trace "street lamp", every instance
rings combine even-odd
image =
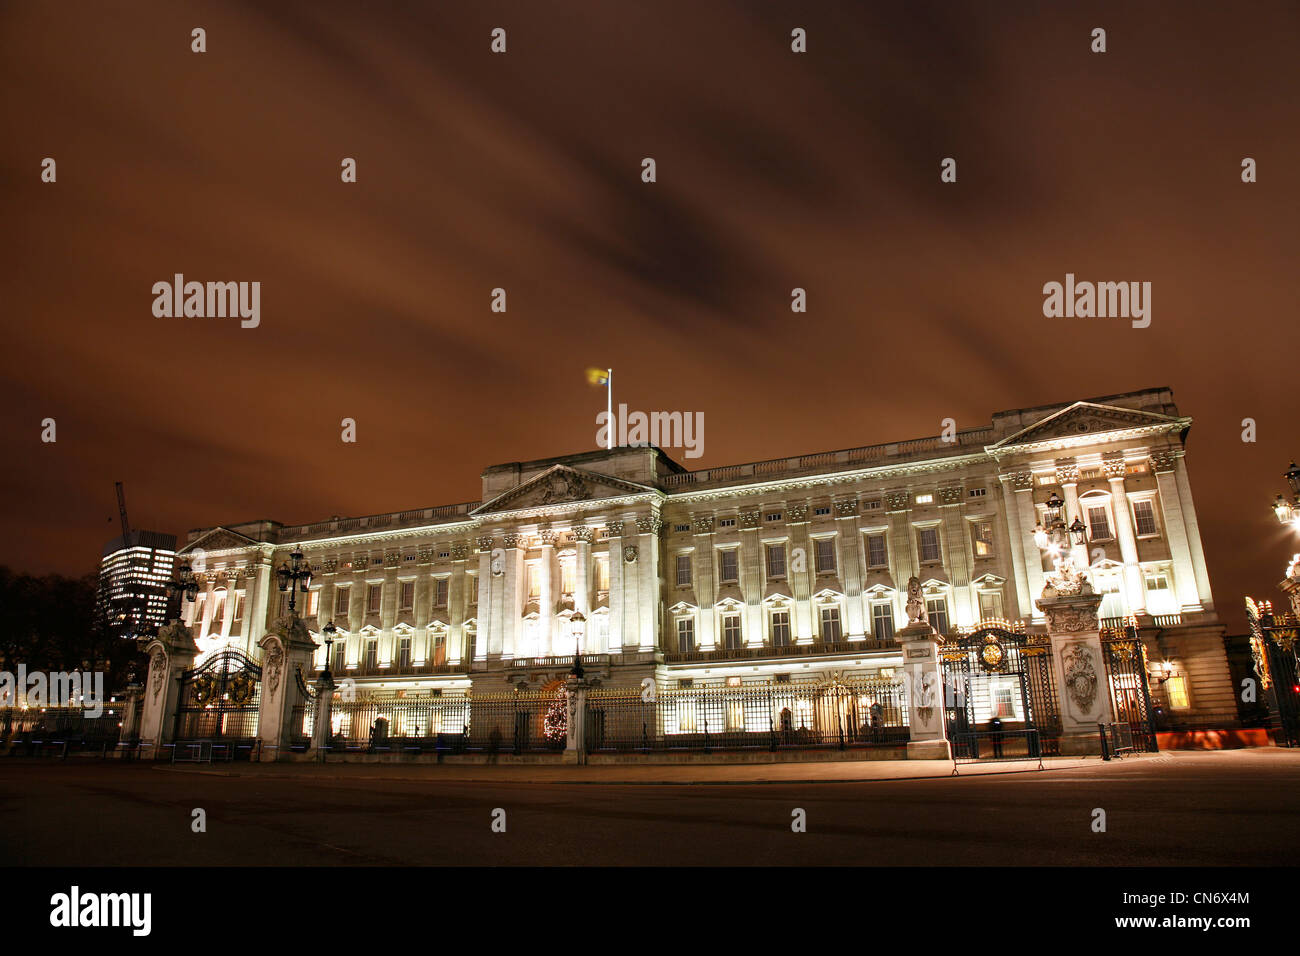
[[[321,676],[322,683],[332,683],[332,675],[330,671],[330,665],[332,645],[337,638],[338,629],[332,620],[322,628],[322,634],[325,640],[326,648],[324,666]]]
[[[570,620],[575,640],[575,646],[574,663],[569,675],[576,679],[581,679],[585,674],[580,662],[581,648],[581,641],[586,620],[581,612],[575,611]]]
[[[177,619],[181,616],[180,612],[183,606],[183,601],[196,602],[198,590],[198,580],[192,569],[191,563],[184,561],[177,567],[177,575],[175,579],[168,581],[166,586],[170,594],[170,598],[177,601]]]
[[[1280,524],[1293,527],[1296,531],[1300,531],[1300,468],[1294,460],[1284,475],[1292,491],[1292,500],[1288,501],[1283,495],[1278,494],[1273,505],[1273,510]]]
[[[280,592],[289,591],[288,609],[291,617],[296,616],[295,596],[298,589],[305,593],[309,590],[310,583],[312,576],[310,565],[304,561],[304,557],[300,549],[295,548],[290,557],[292,566],[287,562],[283,562],[277,572]]]
[[[1033,539],[1036,546],[1051,558],[1055,571],[1047,582],[1059,592],[1070,592],[1079,591],[1085,582],[1084,571],[1076,566],[1075,549],[1086,549],[1087,539],[1087,529],[1078,515],[1067,527],[1065,520],[1065,503],[1054,490],[1045,504],[1044,521],[1033,529]]]

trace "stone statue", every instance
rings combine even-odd
[[[922,594],[921,585],[918,577],[912,576],[909,580],[907,586],[907,595],[906,610],[909,626],[917,623],[928,624],[928,612]]]

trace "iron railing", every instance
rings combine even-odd
[[[587,697],[586,746],[588,753],[651,751],[778,750],[799,748],[905,746],[909,736],[905,693],[901,681],[865,680],[846,683],[785,682],[729,686],[707,686],[661,690],[647,701],[639,689],[595,689]]]
[[[40,756],[55,753],[108,751],[115,748],[120,736],[124,707],[121,703],[103,704],[102,714],[91,717],[83,707],[24,708],[0,708],[0,745],[7,745],[10,755]]]

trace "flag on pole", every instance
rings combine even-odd
[[[612,369],[588,368],[586,374],[590,384],[607,387],[607,401],[606,422],[607,436],[606,447],[612,450],[614,446],[614,427],[612,405]]]
[[[608,384],[609,380],[609,370],[593,368],[589,368],[586,373],[589,383],[595,385],[604,386]]]

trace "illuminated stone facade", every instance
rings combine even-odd
[[[1087,401],[996,413],[989,425],[942,436],[688,472],[656,447],[628,447],[490,467],[482,475],[482,501],[298,526],[264,522],[193,531],[183,552],[202,552],[200,601],[185,612],[204,651],[229,642],[255,654],[260,635],[286,610],[272,571],[298,546],[315,569],[312,589],[299,609],[314,637],[332,619],[342,634],[331,669],[370,693],[544,685],[564,676],[580,629],[585,666],[592,677],[622,685],[650,676],[665,682],[825,678],[839,674],[889,674],[902,668],[894,632],[906,622],[904,588],[912,574],[920,578],[932,625],[949,633],[991,618],[1020,619],[1037,628],[1046,565],[1032,534],[1053,491],[1089,528],[1089,573],[1105,619],[1137,615],[1152,663],[1170,662],[1173,677],[1151,684],[1158,704],[1189,713],[1232,713],[1233,699],[1184,459],[1183,441],[1192,420],[1180,415],[1168,390],[1155,389]],[[587,621],[574,629],[575,610]]]

